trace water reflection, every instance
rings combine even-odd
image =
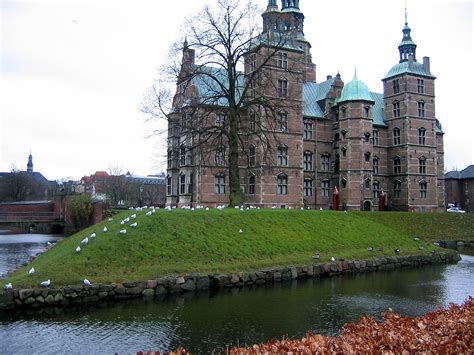
[[[444,265],[341,277],[239,289],[226,289],[215,292],[182,295],[157,301],[153,300],[146,302],[139,300],[87,308],[70,309],[66,312],[56,309],[37,310],[35,314],[5,314],[1,316],[0,334],[3,339],[15,339],[15,342],[4,344],[3,350],[7,353],[23,352],[44,353],[133,353],[137,351],[150,349],[163,351],[173,349],[182,345],[194,353],[207,353],[215,349],[223,349],[227,345],[247,345],[285,336],[301,338],[308,330],[329,335],[337,334],[344,323],[356,321],[363,314],[379,317],[381,312],[390,308],[405,315],[416,316],[453,302],[460,303],[474,293],[474,257],[463,256],[463,260],[455,265]]]

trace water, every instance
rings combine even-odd
[[[304,281],[240,289],[229,289],[195,294],[185,294],[160,300],[137,300],[110,304],[106,307],[95,306],[64,311],[52,308],[34,312],[17,314],[10,313],[0,314],[0,353],[22,353],[53,354],[69,352],[75,354],[130,354],[150,349],[163,351],[175,349],[181,345],[194,353],[208,353],[214,350],[225,350],[226,346],[247,345],[285,336],[292,337],[302,337],[308,330],[327,335],[337,335],[345,322],[356,322],[361,314],[373,316],[380,320],[380,313],[389,307],[405,315],[416,316],[435,310],[438,306],[445,307],[452,302],[461,303],[469,296],[474,294],[474,255],[474,250],[466,249],[459,264],[431,266],[393,271]]]

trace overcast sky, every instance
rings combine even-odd
[[[31,148],[35,169],[51,180],[69,177],[77,179],[100,170],[108,171],[113,167],[143,175],[165,171],[164,140],[146,138],[152,128],[139,110],[142,97],[157,75],[157,68],[164,63],[171,42],[182,36],[180,29],[184,17],[197,12],[206,3],[211,4],[217,0],[147,0],[125,1],[116,0],[28,1],[0,0],[0,171],[9,171],[13,165],[19,169],[25,169]],[[449,170],[455,167],[462,169],[473,163],[474,149],[473,140],[474,118],[472,106],[473,94],[473,1],[429,0],[407,0],[409,25],[412,29],[412,38],[417,45],[417,57],[420,62],[423,56],[431,57],[431,71],[436,77],[436,117],[441,121],[445,135],[445,166]],[[382,79],[398,60],[398,46],[401,40],[404,21],[404,0],[300,0],[300,7],[305,15],[305,36],[312,45],[313,62],[317,64],[317,82],[324,81],[327,74],[334,75],[339,71],[347,84],[352,78],[356,66],[358,78],[367,84],[371,91],[382,92]],[[264,8],[267,0],[254,0]]]

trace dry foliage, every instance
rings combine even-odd
[[[331,353],[384,354],[403,354],[420,353],[443,354],[474,354],[474,299],[470,297],[462,306],[451,304],[448,309],[441,309],[416,318],[405,317],[392,312],[382,313],[383,322],[379,323],[371,317],[362,316],[357,323],[344,325],[341,336],[335,337],[316,335],[309,333],[301,339],[295,340],[290,339],[274,340],[264,344],[256,344],[249,348],[232,348],[226,354],[238,355],[243,354],[266,354],[270,353],[289,354],[327,354]],[[189,354],[185,349],[179,349],[175,354]]]

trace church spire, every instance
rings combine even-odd
[[[267,12],[270,11],[278,11],[278,6],[276,2],[276,0],[268,0],[268,5],[266,10]]]
[[[28,173],[32,173],[33,171],[33,156],[32,158],[31,149],[30,152],[28,159],[27,167],[27,171]]]
[[[407,61],[411,55],[414,61],[416,61],[416,49],[417,45],[412,41],[411,36],[411,30],[408,25],[407,16],[407,10],[405,6],[405,25],[402,31],[403,35],[402,41],[398,47],[400,55],[400,63]]]

